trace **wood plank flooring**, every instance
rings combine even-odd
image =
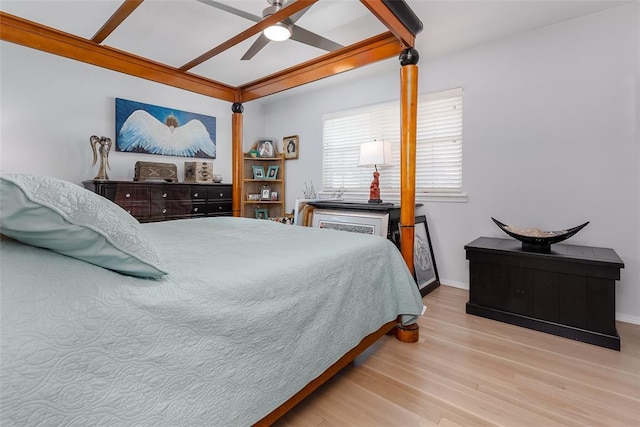
[[[420,342],[413,344],[404,344],[389,336],[384,337],[369,350],[276,423],[278,427],[345,426],[544,426],[559,425],[640,426],[640,326],[618,322],[617,327],[622,343],[620,352],[466,314],[465,309],[469,291],[442,286],[424,298],[428,311],[420,320]]]

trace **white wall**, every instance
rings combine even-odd
[[[3,172],[35,173],[53,176],[77,183],[95,177],[99,165],[91,166],[93,156],[89,141],[91,135],[108,136],[115,142],[115,97],[122,98],[216,117],[217,158],[213,162],[215,172],[223,176],[223,182],[232,183],[231,122],[231,107],[230,103],[45,53],[2,41],[0,45],[2,57],[1,69],[0,166]],[[194,161],[188,158],[116,152],[114,147],[109,156],[111,170],[107,172],[112,180],[132,180],[136,161],[149,161],[173,163],[178,166],[178,175],[182,181],[184,161]],[[245,139],[253,140],[264,131],[264,120],[260,103],[244,106]]]
[[[614,248],[625,264],[617,290],[617,319],[640,323],[640,188],[638,127],[639,71],[638,2],[433,60],[421,61],[419,91],[425,93],[460,87],[464,88],[463,150],[464,190],[470,195],[467,203],[430,202],[419,212],[427,214],[441,280],[447,284],[468,288],[468,266],[463,246],[479,236],[506,237],[490,220],[491,216],[509,224],[538,227],[549,230],[566,228],[590,220],[589,225],[566,243]],[[292,98],[278,99],[266,106],[267,133],[280,136],[300,134],[300,159],[287,162],[287,208],[291,209],[306,181],[321,187],[321,114],[399,98],[399,72],[349,82]]]

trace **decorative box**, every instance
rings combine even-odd
[[[134,181],[157,180],[163,180],[169,182],[178,182],[177,170],[177,166],[171,163],[145,162],[139,161],[135,163],[134,176]]]
[[[191,183],[210,183],[214,182],[213,164],[209,162],[184,162],[184,182]]]

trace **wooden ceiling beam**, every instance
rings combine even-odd
[[[276,13],[264,19],[214,48],[203,54],[179,68],[182,71],[186,71],[210,59],[215,56],[240,43],[254,35],[259,33],[268,27],[287,18],[296,13],[314,4],[317,0],[298,0],[281,9]]]
[[[390,31],[329,53],[317,58],[249,83],[240,87],[242,94],[242,102],[246,102],[325,78],[334,75],[383,60],[399,55],[403,48],[401,43]]]
[[[0,39],[6,41],[105,68],[148,80],[223,100],[235,103],[239,96],[237,88],[191,74],[182,72],[178,69],[148,60],[113,48],[102,46],[86,39],[44,26],[0,11]]]
[[[405,47],[414,47],[415,43],[415,36],[409,30],[383,2],[382,0],[360,0],[362,4],[384,24],[395,37],[403,43]]]
[[[94,42],[100,44],[132,13],[135,9],[141,5],[144,0],[125,0],[123,4],[118,9],[91,39]]]

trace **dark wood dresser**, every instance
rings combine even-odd
[[[83,182],[84,187],[116,203],[141,222],[151,222],[194,217],[211,216],[232,216],[232,184],[206,184],[155,182],[110,181],[87,180]]]
[[[620,279],[620,269],[624,267],[623,262],[613,249],[560,244],[551,245],[551,253],[544,253],[523,251],[518,240],[481,237],[466,245],[466,257],[469,261],[470,287],[466,312],[472,314],[617,350],[620,350],[620,340],[615,323],[615,282]]]

